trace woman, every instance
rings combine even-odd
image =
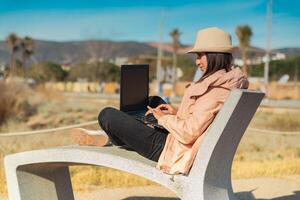
[[[203,73],[203,76],[197,81],[186,86],[186,90],[178,110],[168,104],[162,104],[154,108],[148,107],[147,114],[152,113],[158,121],[168,132],[168,134],[158,129],[154,129],[143,124],[126,114],[114,108],[105,108],[100,113],[98,119],[100,125],[107,135],[93,135],[93,132],[83,129],[77,129],[74,134],[78,142],[84,145],[96,145],[100,146],[106,144],[110,140],[112,144],[133,150],[145,157],[154,161],[158,161],[157,168],[168,174],[187,174],[191,167],[202,140],[206,131],[218,112],[221,108],[231,90],[237,88],[248,88],[248,82],[246,78],[238,68],[232,68],[232,48],[230,35],[219,28],[214,27],[201,30],[198,33],[194,48],[188,52],[197,54],[196,63]]]

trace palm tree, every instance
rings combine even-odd
[[[25,72],[24,75],[25,73],[25,78],[27,78],[27,71],[26,62],[29,57],[33,54],[34,50],[34,43],[33,39],[27,36],[21,40],[22,56],[22,67],[23,67]]]
[[[19,49],[19,40],[18,36],[14,33],[12,33],[7,36],[6,41],[11,51],[10,66],[10,72],[12,76],[14,73],[16,62],[15,56],[17,52]]]
[[[244,25],[242,26],[237,26],[236,30],[235,31],[239,41],[239,47],[241,51],[242,54],[243,66],[242,68],[244,72],[247,76],[249,75],[249,71],[247,65],[247,52],[248,48],[250,45],[250,40],[252,35],[252,31],[250,27],[248,25]]]
[[[177,76],[177,52],[180,47],[180,45],[179,38],[181,34],[177,28],[176,28],[169,33],[172,38],[173,46],[173,73],[172,77],[173,91],[175,91],[175,88]]]

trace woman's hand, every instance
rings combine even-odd
[[[151,113],[153,114],[156,119],[158,119],[163,116],[168,114],[175,115],[177,112],[177,110],[169,104],[162,104],[156,107],[157,108],[152,108],[149,106],[147,106],[148,110],[145,115],[147,115]]]
[[[164,113],[160,108],[159,110],[157,106],[157,108],[152,108],[149,106],[147,106],[148,110],[145,114],[145,116],[146,116],[151,113],[153,114],[153,115],[157,120],[161,117],[165,115],[167,115],[167,113]]]
[[[159,109],[164,111],[165,113],[173,115],[176,115],[177,111],[176,109],[169,104],[162,104],[158,106],[157,105],[156,109]]]

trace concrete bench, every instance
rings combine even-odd
[[[74,198],[71,181],[70,182],[69,166],[76,165],[93,165],[110,167],[141,176],[158,183],[168,188],[176,193],[178,197],[184,200],[231,200],[236,199],[232,190],[231,177],[231,169],[233,158],[239,143],[248,125],[260,103],[264,95],[263,93],[244,90],[233,90],[230,94],[227,100],[210,127],[200,147],[193,165],[188,175],[177,175],[173,176],[165,174],[155,168],[156,163],[146,159],[134,152],[115,147],[98,147],[68,146],[24,152],[11,155],[5,156],[5,166],[9,198],[11,200],[73,200]]]

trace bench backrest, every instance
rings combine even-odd
[[[221,182],[218,184],[231,184],[231,167],[234,155],[241,139],[246,129],[264,96],[264,93],[246,90],[236,89],[231,92],[224,105],[217,115],[207,132],[202,142],[188,177],[196,180],[197,182],[201,180],[216,183]]]

